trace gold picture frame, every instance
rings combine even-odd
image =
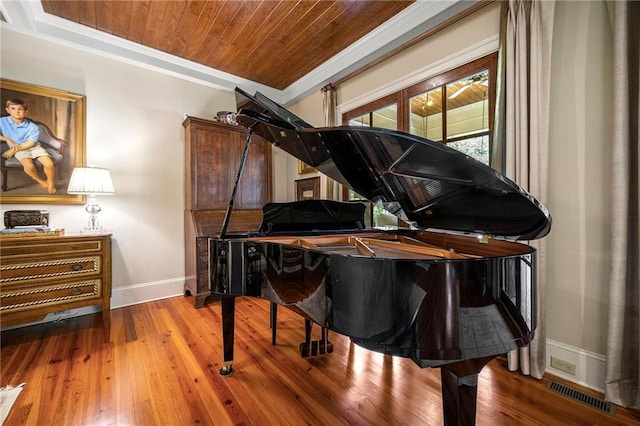
[[[316,172],[316,169],[308,165],[302,161],[298,160],[298,174],[305,174],[312,173]]]
[[[5,103],[8,99],[17,98],[22,99],[28,106],[28,118],[40,126],[42,139],[44,129],[47,137],[60,146],[56,160],[56,193],[51,194],[26,175],[19,166],[7,167],[2,163],[2,187],[7,189],[0,192],[0,203],[7,204],[85,204],[86,195],[66,194],[68,182],[74,167],[85,166],[85,156],[86,96],[56,89],[0,78],[1,115],[6,115]]]

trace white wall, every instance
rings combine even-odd
[[[51,42],[3,29],[1,33],[1,74],[3,78],[87,95],[86,150],[87,164],[110,169],[117,194],[97,198],[104,210],[100,213],[101,224],[113,232],[113,306],[132,304],[152,298],[181,294],[184,281],[184,245],[183,226],[184,192],[183,162],[184,140],[182,122],[185,114],[211,119],[219,110],[236,110],[234,93],[214,89]],[[2,211],[17,209],[46,209],[50,211],[52,225],[64,227],[67,233],[78,232],[86,223],[87,215],[82,205],[28,205],[6,204],[1,206]]]
[[[578,356],[568,355],[571,361],[578,365],[577,377],[580,382],[596,383],[595,388],[603,389],[608,317],[608,286],[611,263],[610,240],[611,135],[612,125],[612,41],[608,17],[604,1],[557,2],[553,41],[550,140],[550,177],[549,208],[554,218],[553,229],[548,239],[549,259],[547,296],[548,304],[547,314],[548,340],[552,346],[575,348]]]
[[[550,185],[547,206],[553,218],[552,230],[548,237],[547,304],[547,355],[561,358],[577,365],[576,376],[570,376],[546,366],[549,372],[597,390],[604,389],[604,375],[608,305],[608,284],[610,265],[610,236],[609,191],[611,178],[610,161],[610,137],[612,122],[609,113],[612,99],[610,31],[604,2],[599,1],[557,1],[553,44],[550,145]],[[344,112],[410,85],[419,78],[423,80],[460,64],[460,58],[472,58],[478,44],[483,49],[492,48],[491,44],[499,35],[499,2],[444,30],[339,86],[338,91],[339,113]],[[302,117],[313,117],[322,104],[316,101],[299,103],[292,108]]]

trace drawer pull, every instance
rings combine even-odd
[[[84,268],[83,264],[77,263],[72,265],[71,268],[72,271],[80,271],[84,269]]]
[[[73,290],[72,288],[72,295],[74,296],[81,295],[82,293],[82,289],[78,288],[74,288]]]

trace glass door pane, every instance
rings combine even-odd
[[[370,119],[370,115],[371,114],[367,113],[357,117],[355,117],[349,120],[348,125],[351,126],[364,126],[369,127],[371,126]]]
[[[447,139],[455,139],[475,134],[489,131],[488,78],[488,70],[472,75],[466,77],[454,82],[447,84],[446,88],[447,98],[446,131]]]
[[[398,129],[397,122],[397,104],[393,104],[388,106],[378,109],[372,112],[372,127],[385,128],[385,129],[396,130]]]
[[[435,141],[440,141],[443,139],[442,116],[442,86],[429,91],[415,96],[409,99],[410,111],[410,126],[409,133],[416,135]]]
[[[391,104],[360,116],[349,119],[348,125],[353,126],[362,126],[384,128],[386,129],[397,130],[397,104]]]

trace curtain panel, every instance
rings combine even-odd
[[[492,166],[511,178],[543,203],[547,203],[548,173],[549,114],[551,48],[555,2],[540,0],[510,0],[502,3],[497,93],[495,134],[492,151]],[[509,354],[509,369],[514,370],[520,368],[522,372],[540,379],[546,370],[546,281],[546,245],[544,240],[529,242],[537,250],[536,325],[535,336],[529,347],[522,348]]]
[[[639,173],[640,157],[638,124],[640,120],[640,25],[640,2],[612,1],[607,3],[613,38],[613,85],[614,89],[612,150],[612,233],[611,237],[612,259],[612,268],[610,276],[609,315],[605,385],[605,399],[622,406],[640,409],[640,397],[638,390],[640,379],[640,262]]]
[[[328,127],[335,126],[337,120],[336,116],[337,110],[337,98],[335,89],[330,83],[328,85],[322,88],[321,91],[323,98],[323,126]],[[329,177],[323,176],[326,180],[326,198],[332,200],[340,200],[339,184]]]

